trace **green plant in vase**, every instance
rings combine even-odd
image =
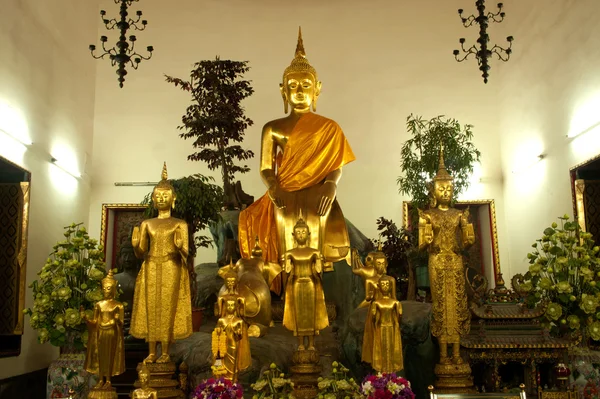
[[[583,334],[583,345],[587,346],[587,337],[600,342],[600,259],[598,246],[594,246],[594,241],[591,234],[581,231],[577,221],[569,221],[569,216],[565,214],[543,231],[542,237],[532,244],[533,250],[527,255],[530,265],[519,290],[527,292],[526,301],[528,306],[533,307],[541,301],[547,302],[546,310],[543,316],[545,327],[549,329],[551,334],[558,336],[571,332]]]
[[[326,378],[318,377],[318,399],[356,399],[364,397],[360,393],[359,386],[349,374],[349,370],[342,364],[335,361],[332,364],[332,375]]]
[[[39,279],[32,282],[29,286],[33,290],[34,302],[33,307],[24,309],[24,313],[30,316],[30,326],[38,332],[38,339],[39,343],[50,342],[53,346],[61,347],[72,344],[76,350],[83,350],[87,341],[87,329],[85,321],[79,316],[81,306],[88,315],[92,316],[95,303],[103,298],[101,283],[106,274],[103,252],[96,239],[90,238],[82,223],[75,224],[65,227],[65,240],[57,242],[45,264],[38,273]]]
[[[275,363],[271,363],[268,369],[264,371],[259,379],[254,383],[250,385],[254,392],[252,399],[294,399],[295,397],[293,392],[294,388],[293,382],[279,369]]]

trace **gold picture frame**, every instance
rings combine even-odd
[[[102,207],[101,222],[100,243],[103,247],[107,268],[118,268],[118,259],[120,248],[125,239],[129,236],[133,227],[138,225],[146,218],[145,213],[148,205],[127,203],[112,203],[114,204],[104,203]]]
[[[496,217],[495,202],[493,199],[482,199],[480,200],[458,201],[453,205],[457,208],[462,209],[469,207],[472,216],[476,233],[476,239],[479,234],[481,261],[482,261],[480,273],[488,279],[492,275],[487,271],[493,271],[494,283],[501,273],[498,242],[497,223]],[[411,205],[410,201],[403,201],[403,227],[410,230],[410,225],[409,212]]]

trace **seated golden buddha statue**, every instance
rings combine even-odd
[[[150,380],[150,372],[147,367],[145,363],[142,363],[138,370],[138,379],[141,385],[141,387],[134,390],[131,395],[131,399],[158,399],[157,390],[149,386]]]
[[[245,311],[244,320],[251,326],[249,334],[254,337],[262,335],[268,326],[272,325],[271,302],[271,296],[270,291],[263,274],[263,269],[264,263],[262,259],[262,251],[258,243],[258,238],[256,238],[256,244],[252,251],[252,257],[247,259],[241,258],[235,265],[231,264],[220,268],[218,274],[225,282],[218,294],[218,298],[228,295],[238,295],[244,299],[245,305]],[[217,314],[220,315],[220,309]]]
[[[271,271],[268,283],[273,292],[281,293],[282,281],[276,277],[280,274],[279,257],[294,246],[292,231],[301,211],[311,232],[311,244],[324,255],[324,271],[333,271],[332,262],[349,258],[349,239],[344,217],[336,200],[337,185],[342,173],[342,166],[356,159],[339,125],[334,121],[311,112],[311,106],[314,111],[321,88],[316,71],[307,61],[300,31],[294,59],[283,73],[283,82],[280,86],[286,114],[291,107],[291,113],[283,118],[267,122],[262,130],[260,172],[262,179],[268,190],[266,194],[240,213],[239,222],[239,236],[240,252],[243,258],[249,258],[255,235],[259,236],[265,262]]]
[[[387,258],[382,251],[381,243],[379,243],[377,251],[370,252],[365,259],[365,265],[361,261],[357,249],[352,249],[352,272],[357,275],[361,276],[364,282],[365,295],[365,299],[359,304],[358,308],[368,307],[378,291],[378,287],[379,279],[386,274],[388,263]]]
[[[388,373],[396,372],[403,369],[403,359],[401,335],[402,304],[395,298],[395,290],[391,291],[395,286],[395,281],[393,277],[385,275],[379,279],[377,286],[378,293],[372,303],[367,317],[366,324],[371,324],[371,329],[365,328],[365,333],[362,342],[372,345],[372,350],[368,353],[370,356],[367,360],[363,353],[363,360],[372,364],[373,369],[379,372]]]
[[[188,230],[186,222],[171,216],[171,210],[174,206],[176,195],[172,186],[167,179],[166,163],[163,167],[161,180],[154,189],[152,195],[153,204],[158,210],[158,217],[142,221],[140,228],[135,227],[132,236],[132,243],[136,256],[145,259],[136,280],[130,332],[134,337],[145,339],[149,344],[149,355],[145,361],[149,363],[170,363],[169,346],[174,340],[186,338],[192,334],[191,295],[187,268],[188,244]],[[161,343],[161,357],[156,359],[157,342]]]
[[[112,376],[119,375],[125,371],[124,333],[123,327],[124,319],[124,305],[115,299],[117,282],[113,277],[112,268],[106,277],[102,279],[102,290],[104,299],[95,304],[93,318],[86,317],[82,307],[80,311],[81,315],[86,322],[88,329],[88,341],[84,369],[89,372],[98,376],[98,382],[88,397],[92,398],[105,398],[113,396],[103,394],[94,390],[110,391],[112,388],[110,380]]]
[[[463,364],[460,354],[460,337],[470,332],[470,312],[467,305],[467,297],[465,289],[465,277],[463,260],[461,250],[473,244],[475,239],[473,225],[468,221],[469,215],[469,210],[462,211],[452,207],[451,203],[453,195],[453,180],[445,167],[442,147],[440,151],[438,172],[433,181],[432,192],[432,207],[426,211],[419,210],[419,249],[429,251],[428,266],[432,300],[432,318],[431,327],[432,335],[438,338],[440,349],[440,364],[444,365],[455,364]],[[447,344],[453,345],[452,361],[448,356]]]
[[[314,336],[329,325],[321,279],[322,275],[322,256],[318,250],[308,245],[311,235],[308,225],[301,217],[295,225],[293,236],[297,246],[287,251],[282,258],[285,266],[285,271],[289,276],[286,287],[285,296],[283,325],[297,336],[299,345],[298,350],[315,350],[314,341]],[[304,338],[308,340],[307,345]]]

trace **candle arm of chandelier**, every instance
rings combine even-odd
[[[475,15],[470,15],[470,16],[465,18],[465,17],[462,16],[462,9],[459,10],[459,15],[463,24],[464,27],[467,28],[471,26],[476,22],[476,18]]]
[[[99,55],[95,55],[94,53],[96,49],[95,45],[90,45],[90,49],[92,57],[96,59],[102,59],[107,55],[112,56],[116,55],[116,51],[114,48],[108,49],[106,49],[105,45],[106,41],[102,41],[102,49],[103,53]],[[114,66],[114,61],[113,64]]]
[[[141,31],[145,30],[145,29],[147,25],[147,21],[145,20],[141,20],[141,15],[142,17],[141,11],[138,11],[137,16],[138,16],[137,20],[129,19],[128,23],[130,28],[132,28],[136,30]],[[136,24],[141,23],[141,27]]]
[[[461,38],[460,42],[463,55],[462,57],[459,57],[460,53],[459,50],[454,50],[453,55],[454,53],[456,61],[461,62],[465,61],[466,60],[472,55],[477,55],[478,51],[477,47],[474,45],[467,49],[465,49],[464,44],[464,38]]]
[[[503,3],[499,3],[497,4],[498,10],[496,13],[489,12],[487,15],[488,20],[491,20],[498,23],[502,22],[505,16],[505,14],[502,10],[503,6]]]
[[[152,52],[150,51],[148,56],[146,57],[143,56],[137,53],[132,54],[130,58],[130,63],[133,68],[137,70],[139,63],[143,60],[149,60],[152,56]]]
[[[134,3],[132,2],[137,2],[140,0],[126,0],[127,5],[130,6]],[[114,3],[117,4],[121,3],[121,0],[114,0]]]
[[[491,50],[491,52],[497,56],[499,60],[501,60],[505,62],[509,60],[510,59],[510,55],[512,52],[510,47],[506,49],[503,48],[497,45],[495,45]],[[512,43],[509,45],[512,46]]]
[[[104,14],[101,14],[101,19],[107,30],[114,30],[117,25],[118,21],[114,18],[109,20],[109,19],[104,18]]]

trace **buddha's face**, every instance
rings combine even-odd
[[[155,207],[159,210],[166,210],[170,209],[173,203],[174,199],[173,191],[168,188],[155,188],[152,195],[152,199]]]
[[[231,315],[235,313],[235,301],[231,300],[227,300],[226,303],[226,313]]]
[[[116,287],[114,283],[103,283],[102,286],[102,291],[104,299],[110,299],[114,298],[114,295]]]
[[[226,279],[226,286],[229,290],[233,290],[235,288],[236,284],[236,278],[232,277],[230,277]]]
[[[386,279],[379,282],[379,287],[382,293],[385,294],[389,293],[390,291],[390,281]]]
[[[374,260],[374,266],[376,270],[377,273],[381,275],[385,273],[387,268],[387,259],[384,257],[376,257]]]
[[[286,75],[282,89],[286,99],[293,109],[304,110],[308,110],[313,102],[319,94],[320,88],[319,82],[316,82],[312,74],[308,72],[294,72]]]
[[[309,237],[309,233],[308,228],[304,226],[299,226],[301,227],[296,227],[294,228],[294,232],[293,234],[296,241],[299,245],[305,245],[307,242]]]
[[[438,204],[449,205],[451,201],[453,194],[453,184],[451,180],[443,180],[434,182],[434,194]]]

